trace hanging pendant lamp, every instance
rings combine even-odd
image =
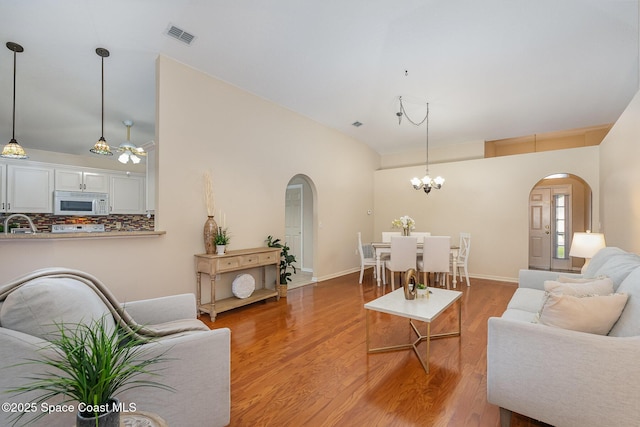
[[[6,45],[8,49],[14,52],[14,62],[13,85],[13,110],[12,133],[12,137],[9,143],[5,145],[0,156],[4,158],[23,159],[28,158],[22,146],[17,141],[15,138],[15,115],[16,107],[15,109],[16,91],[16,54],[24,51],[22,46],[13,42],[7,42]]]
[[[97,55],[101,57],[102,75],[101,79],[102,81],[101,95],[102,101],[101,126],[101,136],[97,142],[95,143],[94,147],[90,149],[91,152],[96,154],[112,156],[113,154],[104,137],[104,58],[109,56],[110,54],[108,50],[103,48],[97,48],[96,51]]]

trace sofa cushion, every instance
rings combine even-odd
[[[536,314],[539,312],[544,302],[545,292],[541,290],[528,288],[518,288],[508,304],[507,309],[519,310]]]
[[[606,335],[613,327],[623,310],[628,298],[626,294],[618,294],[578,297],[570,295],[547,293],[537,322],[550,326],[602,335]]]
[[[545,291],[560,294],[578,296],[601,295],[608,295],[613,293],[613,281],[609,278],[605,278],[586,282],[572,282],[550,281],[544,281],[544,287]]]
[[[89,323],[105,316],[105,324],[111,331],[115,326],[115,322],[108,308],[98,295],[90,288],[81,282],[72,278],[50,277],[44,277],[35,279],[11,292],[6,298],[0,309],[0,323],[2,327],[18,331],[45,339],[49,339],[57,334],[59,329],[57,325],[64,324],[73,330],[73,326],[82,323]]]
[[[640,335],[640,269],[637,269],[629,274],[619,287],[618,291],[628,294],[628,300],[624,309],[620,317],[609,333],[610,336],[625,337],[637,336]]]
[[[597,252],[588,265],[584,275],[586,277],[597,277],[604,276],[609,277],[613,280],[615,292],[630,273],[640,266],[640,256],[636,254],[627,252],[615,247],[606,247]]]

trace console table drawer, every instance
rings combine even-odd
[[[232,270],[241,267],[242,258],[240,257],[228,257],[230,258],[219,259],[218,262],[218,266],[217,270],[220,272],[228,270]]]
[[[241,264],[244,267],[257,266],[259,263],[259,256],[256,254],[252,255],[247,255],[242,257]]]
[[[277,254],[273,252],[270,253],[258,254],[260,264],[269,264],[276,263],[279,258],[279,253]]]

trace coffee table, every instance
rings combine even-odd
[[[430,288],[429,298],[417,298],[413,300],[407,300],[404,295],[404,289],[400,288],[381,297],[364,304],[366,321],[366,344],[368,353],[376,353],[409,349],[413,349],[426,373],[429,373],[430,341],[434,339],[461,336],[461,299],[462,292],[436,288]],[[402,317],[409,318],[411,327],[417,337],[415,341],[405,344],[374,348],[370,347],[369,311],[376,311]],[[435,319],[444,311],[455,303],[458,300],[458,326],[457,331],[435,334],[431,334],[431,322]],[[415,325],[414,320],[428,323],[426,335],[422,335]],[[417,347],[421,341],[426,341],[426,358],[421,357]]]

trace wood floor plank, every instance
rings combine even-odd
[[[279,302],[272,299],[218,314],[217,320],[212,323],[206,314],[200,318],[212,328],[227,327],[231,329],[231,426],[464,426],[499,427],[499,410],[486,401],[486,350],[488,317],[501,315],[516,288],[515,284],[472,278],[471,287],[457,286],[462,292],[462,336],[435,340],[431,344],[430,373],[426,374],[414,353],[409,350],[367,355],[364,304],[382,295],[384,290],[376,286],[369,269],[361,286],[356,273],[291,290]],[[412,337],[407,319],[370,311],[372,338],[387,344],[406,342]],[[433,332],[452,330],[457,326],[457,308],[455,304],[432,323]],[[546,425],[514,413],[512,427],[538,427]],[[419,349],[424,356],[426,343],[420,343]]]

